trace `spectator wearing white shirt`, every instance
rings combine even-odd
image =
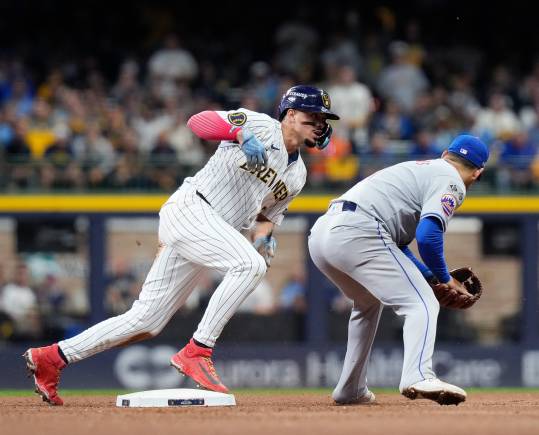
[[[368,123],[375,108],[375,104],[370,89],[365,85],[357,80],[355,69],[349,65],[340,65],[337,71],[337,79],[335,83],[328,87],[328,93],[331,97],[333,110],[342,115],[339,123],[334,126],[334,133],[351,141],[358,147],[365,144],[368,138]]]
[[[166,37],[162,48],[156,51],[150,58],[148,62],[148,68],[153,89],[157,97],[164,99],[178,96],[181,92],[181,88],[186,86],[198,76],[198,63],[191,53],[182,47],[178,38],[175,34],[171,34]]]
[[[411,112],[414,106],[417,96],[429,88],[429,82],[422,70],[416,65],[411,62],[409,58],[409,47],[407,43],[400,41],[394,41],[389,47],[392,63],[383,69],[377,84],[378,91],[384,98],[393,100],[400,106],[403,111],[407,113]]]
[[[520,130],[521,126],[518,118],[510,107],[510,102],[509,97],[499,92],[493,92],[490,97],[488,107],[481,109],[478,113],[472,130],[477,135],[484,138],[488,141],[498,139],[505,140],[511,138]]]
[[[14,335],[21,337],[38,337],[40,332],[41,325],[36,295],[30,285],[29,272],[25,263],[18,263],[15,268],[13,280],[7,283],[2,289],[0,293],[0,309],[10,317],[14,323]]]

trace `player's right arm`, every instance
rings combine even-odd
[[[229,124],[217,111],[204,111],[194,115],[188,120],[187,125],[197,136],[204,140],[235,141],[237,140],[238,133],[241,133],[241,127]]]
[[[433,272],[415,256],[407,244],[404,246],[399,246],[399,248],[416,266],[422,274],[427,281],[430,281],[434,276]]]
[[[188,121],[187,125],[196,135],[205,140],[216,140],[223,141],[238,142],[247,159],[247,167],[250,169],[258,169],[263,165],[267,165],[267,154],[263,144],[250,129],[244,126],[247,120],[247,114],[240,112],[236,112],[236,125],[228,123],[225,118],[231,119],[231,115],[221,111],[204,111],[192,116]]]

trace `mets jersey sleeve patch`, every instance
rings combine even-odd
[[[442,209],[444,213],[448,217],[452,215],[456,207],[457,201],[455,196],[451,194],[445,194],[441,197],[441,201]]]
[[[452,193],[454,196],[458,197],[459,204],[462,203],[462,202],[464,198],[464,194],[460,188],[455,184],[449,184],[448,188]]]
[[[231,124],[237,126],[241,126],[245,124],[247,120],[247,116],[245,113],[241,112],[234,112],[228,114],[228,119]]]

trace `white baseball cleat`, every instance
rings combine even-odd
[[[367,389],[367,393],[358,398],[348,399],[334,399],[334,403],[337,405],[366,405],[375,403],[376,399],[375,395],[372,391],[368,390]]]
[[[442,381],[436,378],[432,378],[418,382],[404,389],[402,393],[404,396],[412,400],[419,399],[427,399],[435,401],[441,405],[457,405],[466,400],[467,395],[464,390],[454,385]]]

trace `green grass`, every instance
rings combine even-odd
[[[331,394],[331,388],[299,388],[281,389],[277,388],[263,389],[250,389],[242,388],[240,389],[234,389],[231,393],[244,394],[259,394],[263,395],[278,394]],[[61,396],[90,396],[97,395],[113,396],[133,392],[133,390],[111,389],[61,389]],[[500,387],[502,388],[466,388],[466,392],[473,393],[539,393],[539,388]],[[12,389],[0,390],[0,397],[18,397],[31,396],[35,394],[32,390],[20,389],[22,390]],[[398,388],[373,388],[374,393],[394,394],[398,394]]]

